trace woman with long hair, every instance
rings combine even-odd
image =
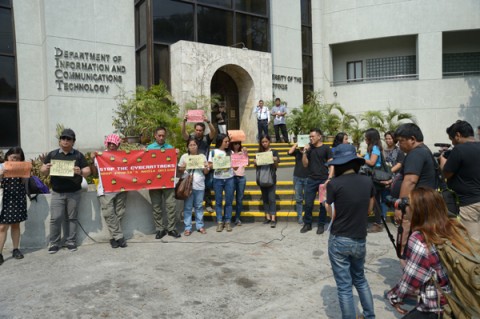
[[[232,231],[231,223],[232,213],[232,208],[234,189],[234,173],[232,167],[228,168],[216,169],[214,171],[213,186],[215,194],[215,199],[216,203],[215,205],[217,224],[216,232],[222,232],[224,227],[228,233]],[[213,169],[213,161],[215,157],[221,157],[230,156],[229,144],[230,140],[228,136],[224,134],[218,134],[216,140],[216,148],[210,152],[208,160],[210,169]],[[223,216],[222,212],[223,192],[225,192],[225,205],[223,208]]]
[[[236,206],[235,225],[240,227],[242,223],[240,218],[243,207],[243,201],[246,184],[245,170],[245,166],[241,166],[237,167],[233,167],[234,175],[234,190],[235,194]],[[243,154],[248,156],[248,152],[247,148],[243,147],[241,141],[230,142],[230,147],[232,154]]]
[[[259,152],[267,152],[271,151],[273,156],[273,164],[257,166],[256,159],[254,162],[257,172],[264,170],[268,171],[273,176],[273,181],[272,185],[268,186],[262,185],[260,181],[257,178],[257,183],[260,188],[262,196],[263,204],[264,208],[265,218],[264,224],[270,224],[271,229],[276,227],[276,200],[275,196],[276,186],[276,172],[280,159],[279,161],[278,151],[274,150],[270,148],[271,139],[269,135],[265,135],[260,138],[259,147]]]
[[[343,132],[338,132],[340,133],[337,133],[334,139],[332,146],[332,153],[334,153],[337,146],[341,144],[348,144],[348,137],[347,133]]]
[[[382,164],[382,156],[383,148],[380,137],[379,131],[373,128],[371,128],[365,131],[365,141],[367,145],[367,151],[365,155],[365,164],[372,168],[380,168]],[[384,188],[384,186],[376,185],[376,191],[377,191],[375,196],[376,204],[374,207],[375,221],[370,227],[368,231],[373,233],[383,231],[383,227],[381,217],[381,192]]]
[[[209,173],[209,168],[207,160],[204,154],[199,154],[199,141],[194,137],[190,137],[187,142],[187,154],[183,154],[180,159],[178,165],[178,171],[186,177],[186,174],[193,174],[192,193],[184,202],[184,222],[185,228],[184,235],[188,236],[192,234],[192,207],[195,211],[195,223],[197,231],[202,234],[206,234],[206,231],[204,227],[203,216],[203,209],[202,204],[204,196],[205,186],[205,175]],[[203,158],[204,164],[205,166],[201,169],[199,168],[191,170],[190,172],[186,171],[187,159],[189,155],[197,155]]]
[[[419,187],[411,191],[409,198],[410,209],[412,214],[411,221],[411,232],[405,252],[406,262],[401,279],[398,284],[387,293],[386,297],[394,308],[401,314],[406,314],[403,318],[438,318],[442,313],[446,300],[437,289],[433,279],[437,282],[444,292],[449,293],[450,291],[448,276],[440,261],[435,245],[442,245],[448,240],[460,251],[467,253],[467,241],[471,240],[465,227],[455,219],[448,218],[448,210],[440,193],[430,188]],[[409,294],[419,295],[417,304],[413,310],[409,312],[400,307],[402,300]]]

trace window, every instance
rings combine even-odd
[[[198,0],[198,3],[206,4],[211,5],[228,8],[231,8],[232,6],[232,0]]]
[[[235,6],[236,10],[243,11],[256,14],[262,15],[266,15],[267,13],[267,2],[269,1],[263,0],[235,0]]]
[[[402,78],[416,76],[416,56],[412,55],[413,56],[401,56],[381,58],[367,59],[366,62],[366,75],[367,79],[372,80],[376,80]]]
[[[465,75],[472,74],[480,74],[480,52],[469,52],[467,53],[455,53],[443,54],[443,72],[445,76]]]
[[[303,97],[304,103],[307,103],[308,93],[313,91],[313,68],[312,45],[312,36],[311,13],[311,0],[301,0],[301,14],[302,46],[302,63],[303,67],[302,71],[303,79]]]
[[[233,13],[229,11],[199,6],[197,15],[198,25],[198,42],[211,44],[228,46],[234,44],[233,33]]]
[[[347,62],[347,80],[348,82],[355,81],[362,81],[363,79],[363,62],[361,61],[355,61],[353,62]]]
[[[243,42],[247,48],[260,51],[268,51],[269,44],[268,37],[268,20],[263,18],[242,14],[236,14],[236,43]]]
[[[180,40],[194,41],[194,8],[193,4],[184,3],[168,0],[163,0],[161,1],[153,1],[153,25],[154,41],[166,44],[172,44]]]
[[[170,54],[168,45],[155,44],[154,49],[154,83],[158,84],[161,80],[166,84],[168,89],[170,86]]]
[[[19,118],[18,105],[17,82],[15,48],[13,14],[10,0],[1,0],[0,3],[0,117],[2,120],[2,125],[0,125],[0,147],[7,147],[18,146],[20,141],[19,136]]]

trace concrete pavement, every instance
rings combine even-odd
[[[260,223],[247,223],[231,232],[215,233],[214,223],[207,223],[207,235],[194,232],[190,237],[174,238],[166,236],[164,241],[154,239],[154,235],[137,234],[128,239],[128,248],[112,249],[108,243],[89,243],[81,245],[75,253],[64,249],[53,255],[48,254],[46,248],[26,250],[24,260],[11,259],[10,249],[4,249],[4,256],[8,258],[0,268],[0,318],[341,318],[335,283],[328,258],[327,244],[328,234],[316,235],[314,230],[303,235],[299,232],[300,226],[291,220],[282,219],[275,230]],[[400,276],[400,266],[385,232],[368,235],[366,274],[372,290],[377,318],[400,318],[384,300],[383,293],[393,285]],[[359,300],[354,290],[355,302],[359,305]]]

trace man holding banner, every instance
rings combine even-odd
[[[174,188],[163,188],[161,189],[150,189],[149,193],[151,200],[153,210],[153,214],[156,230],[156,239],[160,239],[167,235],[177,238],[182,236],[176,231],[177,215],[175,210],[176,202],[174,196]],[[147,146],[147,150],[160,150],[173,149],[172,145],[166,143],[166,139],[167,131],[165,127],[158,127],[155,131],[155,142]],[[163,208],[164,204],[168,221],[168,225],[165,225],[163,215]]]
[[[63,130],[60,136],[59,144],[60,148],[51,152],[47,155],[41,168],[42,174],[51,176],[52,192],[50,209],[51,213],[49,245],[48,253],[53,254],[59,251],[60,247],[62,223],[67,217],[66,240],[66,246],[68,250],[72,252],[77,250],[76,239],[78,204],[80,200],[82,177],[88,177],[91,172],[87,162],[83,154],[73,148],[76,138],[74,131],[68,128]]]

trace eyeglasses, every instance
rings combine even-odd
[[[72,141],[73,139],[73,138],[65,136],[61,136],[60,139],[63,140]]]

